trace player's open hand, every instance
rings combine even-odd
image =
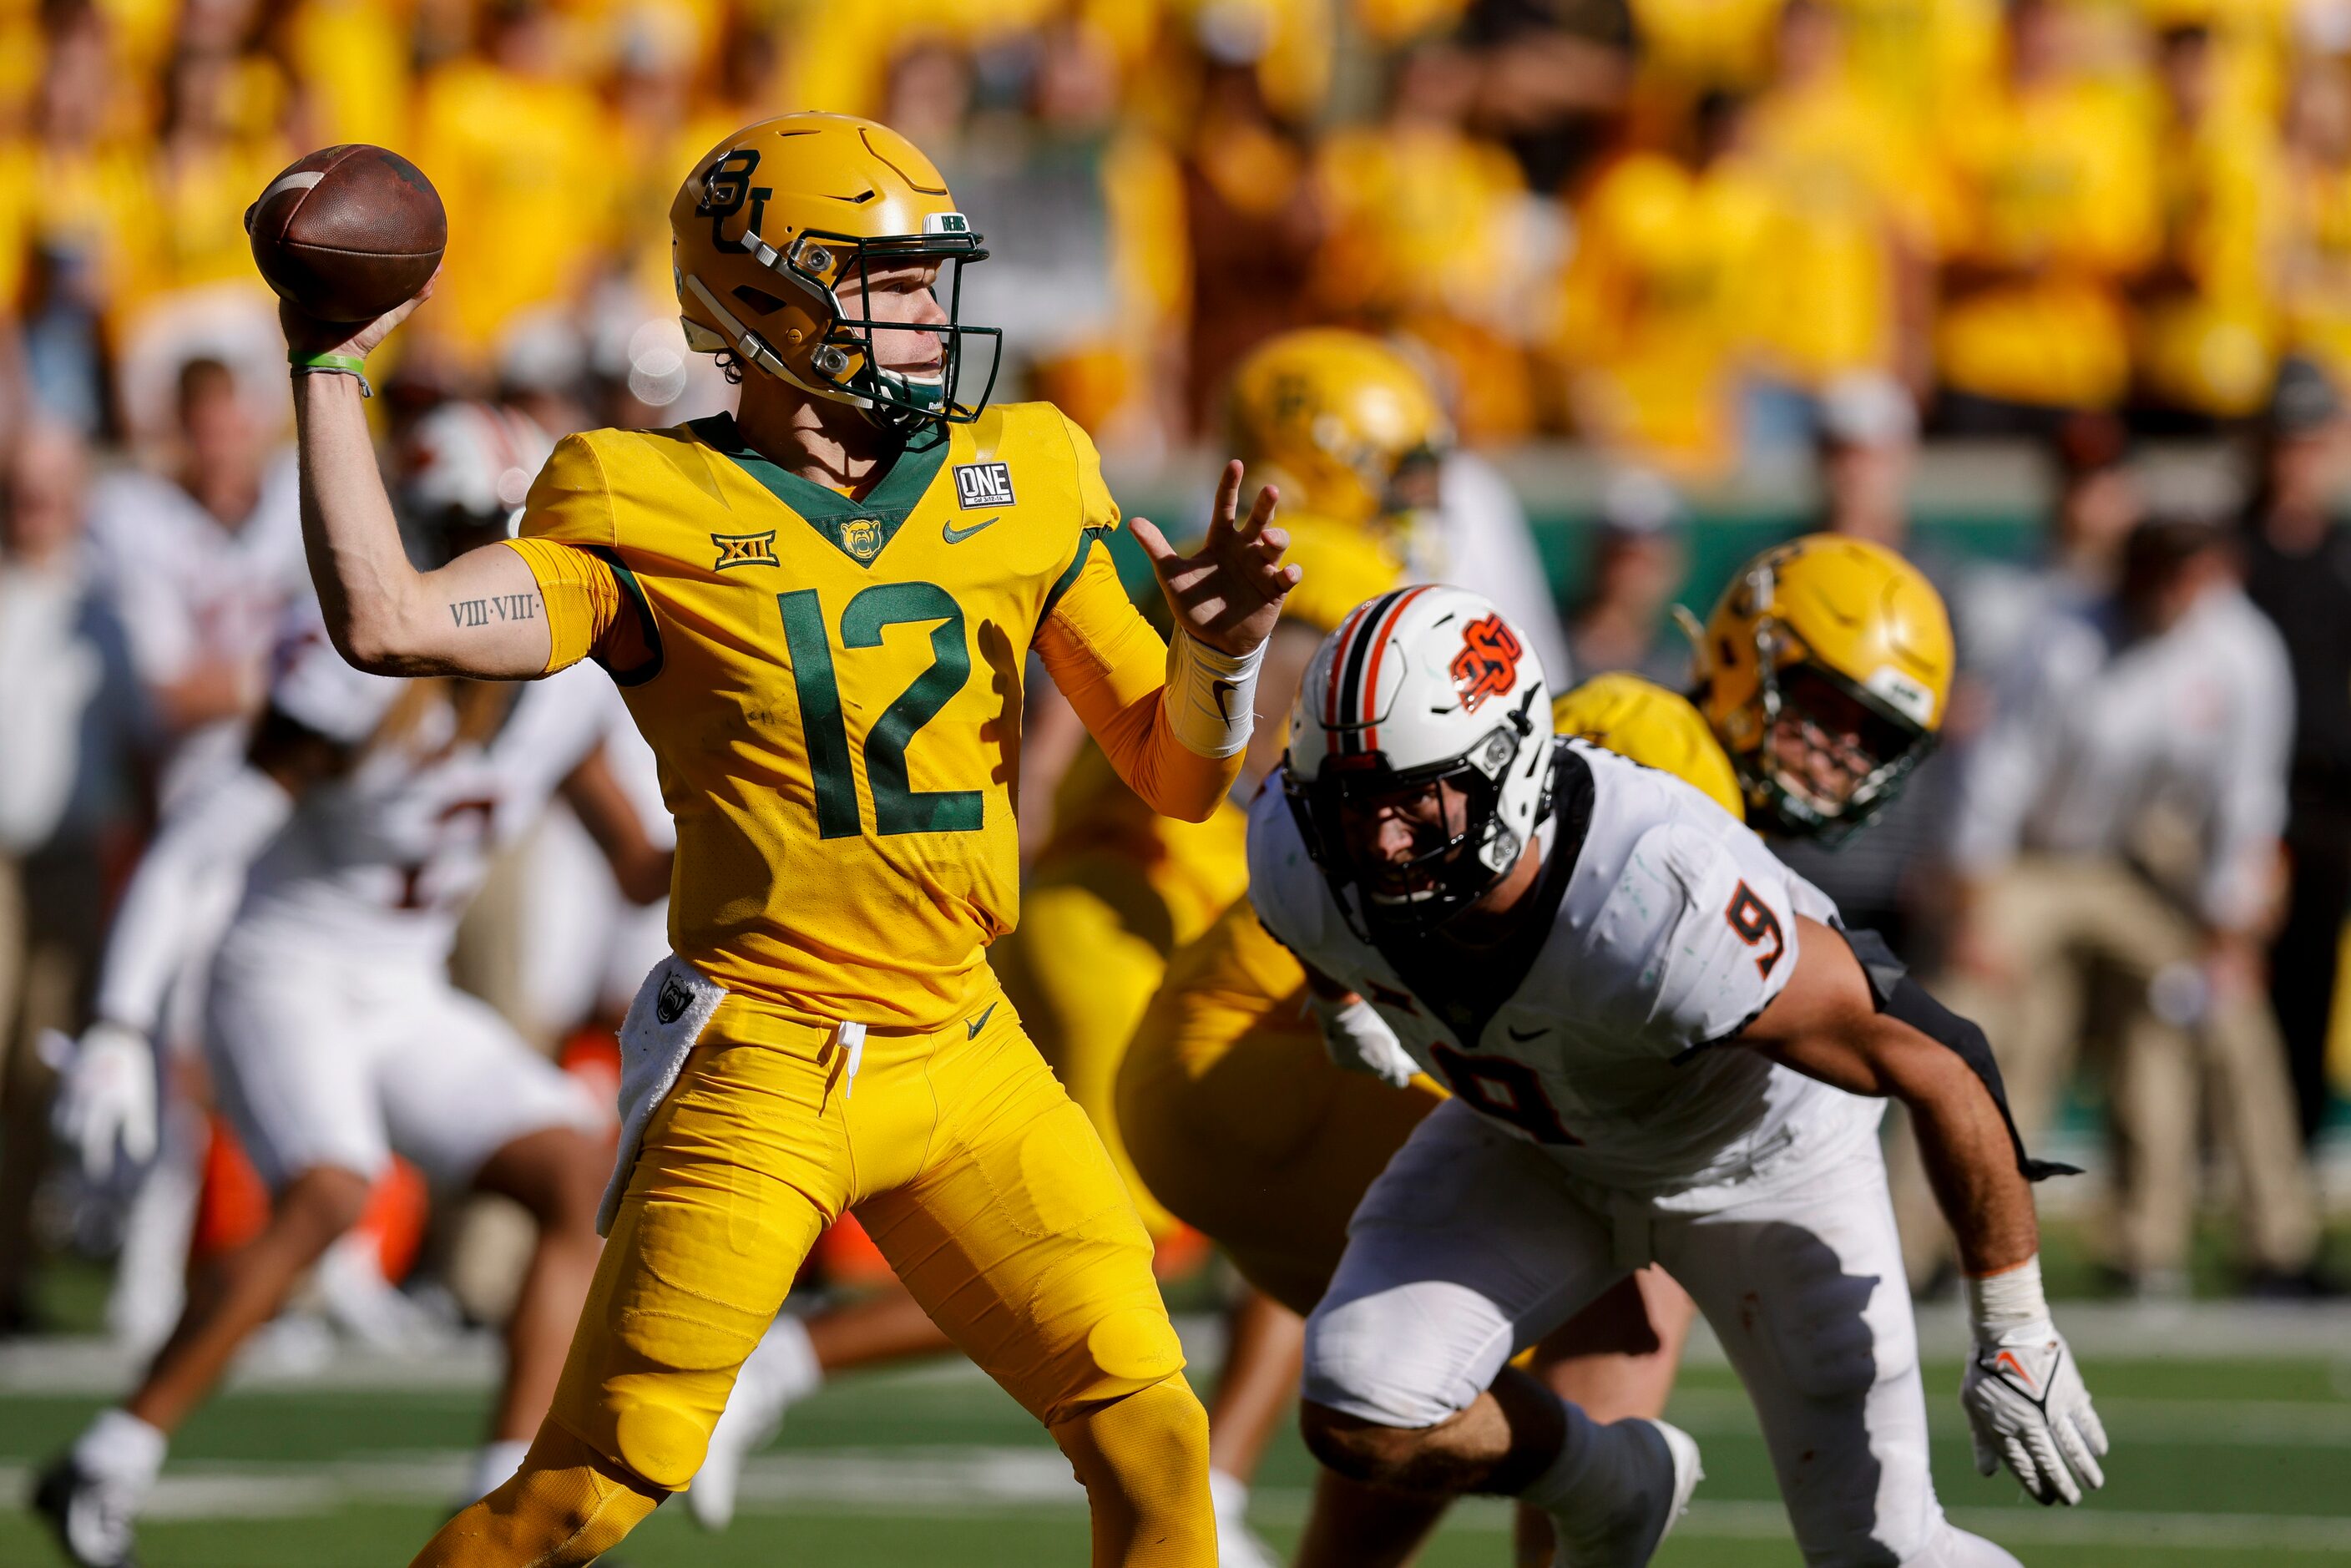
[[[280,321],[290,350],[300,353],[345,354],[362,358],[378,346],[432,294],[441,274],[438,268],[413,297],[372,320],[362,324],[323,321],[281,298],[279,304]]]
[[[1279,496],[1273,486],[1261,487],[1246,518],[1236,520],[1244,469],[1238,459],[1225,467],[1206,536],[1196,554],[1181,556],[1154,524],[1140,516],[1129,521],[1130,530],[1144,550],[1177,622],[1197,641],[1228,655],[1245,655],[1262,644],[1272,632],[1287,592],[1301,580],[1301,569],[1282,562],[1290,536],[1273,523]]]
[[[2086,1492],[2104,1486],[2100,1460],[2109,1449],[2106,1436],[2066,1343],[2053,1323],[2044,1322],[1988,1339],[1980,1334],[1962,1382],[1961,1402],[1969,1418],[1979,1472],[1991,1477],[2003,1463],[2038,1502],[2078,1505]]]

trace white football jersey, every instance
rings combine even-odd
[[[253,513],[239,528],[225,528],[175,482],[138,470],[117,471],[94,482],[90,499],[89,544],[98,572],[119,612],[139,676],[151,686],[163,686],[185,675],[199,661],[215,661],[261,671],[284,613],[312,592],[300,528],[297,467],[290,451],[267,465]],[[246,719],[215,720],[173,740],[161,789],[165,806],[236,766],[250,729]]]
[[[251,871],[231,940],[317,944],[436,964],[445,961],[460,916],[486,875],[494,854],[534,823],[560,783],[598,746],[620,706],[616,690],[601,672],[585,664],[518,687],[503,721],[486,739],[460,738],[456,710],[444,695],[418,692],[419,683],[357,672],[335,653],[314,612],[296,622],[278,655],[270,704],[308,728],[358,749],[350,772],[312,789]],[[413,693],[426,698],[387,725],[397,703]]]
[[[1444,985],[1448,946],[1430,937],[1391,940],[1385,952],[1353,930],[1307,851],[1277,776],[1257,796],[1248,832],[1251,897],[1267,928],[1302,959],[1374,1005],[1416,1061],[1465,1103],[1548,1151],[1570,1172],[1614,1187],[1659,1194],[1735,1177],[1794,1141],[1803,1125],[1876,1118],[1881,1109],[1740,1049],[1703,1049],[1735,1033],[1777,995],[1796,964],[1799,914],[1825,923],[1836,915],[1831,900],[1773,857],[1756,836],[1694,787],[1592,745],[1563,741],[1543,877],[1533,895],[1555,904],[1555,915],[1516,952],[1525,972],[1486,1016]]]

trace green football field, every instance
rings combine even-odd
[[[1955,1401],[1956,1366],[1929,1367],[1937,1482],[1960,1522],[2007,1545],[2028,1563],[2082,1568],[2351,1563],[2351,1332],[2340,1356],[2277,1357],[2272,1345],[2238,1359],[2084,1356],[2116,1449],[2106,1490],[2081,1511],[2044,1511],[2022,1500],[2011,1483],[1976,1478]],[[997,1564],[1022,1568],[1087,1561],[1083,1504],[1059,1454],[1015,1406],[967,1368],[942,1365],[844,1378],[794,1410],[777,1446],[755,1461],[735,1530],[716,1539],[698,1531],[679,1504],[664,1509],[606,1563],[701,1568],[734,1565]],[[433,1528],[459,1483],[485,1397],[476,1386],[349,1391],[288,1387],[234,1391],[199,1416],[176,1448],[141,1543],[149,1568],[255,1568],[402,1563]],[[1672,1415],[1701,1440],[1708,1471],[1693,1509],[1656,1562],[1684,1568],[1791,1568],[1799,1562],[1775,1500],[1765,1453],[1736,1383],[1719,1364],[1687,1368]],[[33,1463],[68,1439],[99,1402],[93,1394],[0,1394],[0,1481],[20,1497]],[[1260,1474],[1254,1519],[1269,1540],[1288,1543],[1301,1515],[1311,1467],[1293,1436],[1285,1436]],[[1444,1566],[1508,1563],[1508,1516],[1499,1503],[1460,1507],[1421,1561]],[[0,1564],[58,1562],[32,1519],[0,1512]]]

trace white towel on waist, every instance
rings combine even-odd
[[[684,1063],[726,991],[673,953],[652,968],[632,1001],[619,1037],[622,1068],[619,1099],[621,1127],[617,1159],[600,1207],[596,1229],[608,1236],[628,1186],[646,1124],[677,1081]]]

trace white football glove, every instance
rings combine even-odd
[[[2102,1488],[2104,1477],[2097,1460],[2108,1452],[2108,1442],[2069,1347],[2051,1320],[1988,1335],[1980,1328],[1962,1385],[1960,1400],[1970,1421],[1978,1471],[1989,1478],[2003,1462],[2038,1502],[2079,1504],[2085,1490]]]
[[[1332,1062],[1343,1070],[1371,1074],[1397,1089],[1406,1087],[1419,1069],[1390,1028],[1368,1001],[1352,994],[1342,1000],[1328,999],[1310,990],[1309,1000],[1320,1024],[1326,1051]]]
[[[119,1170],[141,1166],[155,1156],[158,1142],[156,1066],[152,1047],[136,1030],[104,1020],[89,1025],[78,1043],[56,1031],[47,1031],[39,1043],[40,1055],[61,1075],[50,1118],[56,1138],[78,1153],[85,1175],[93,1182],[110,1181]]]

